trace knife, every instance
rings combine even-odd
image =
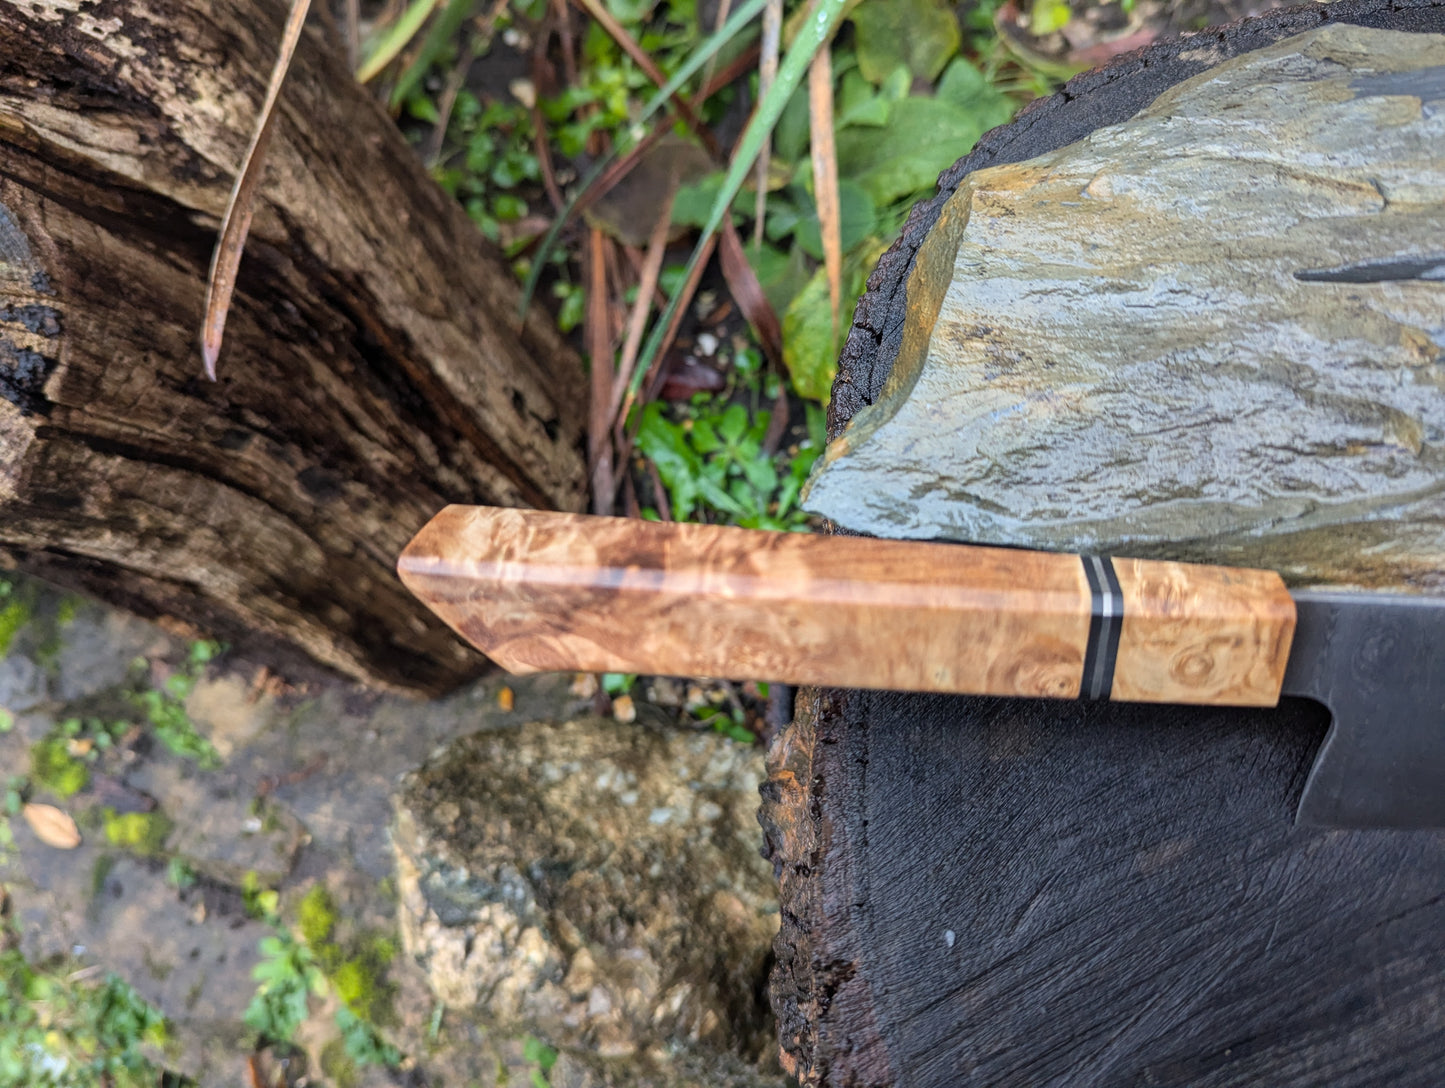
[[[1283,695],[1308,697],[1329,707],[1333,719],[1297,807],[1297,823],[1342,828],[1445,828],[1445,600],[1399,594],[1287,589],[1276,572],[1161,561],[1073,555],[980,546],[788,533],[454,504],[443,510],[417,534],[397,561],[402,582],[468,641],[512,673],[565,670],[758,679],[810,685],[983,695],[1270,707]]]

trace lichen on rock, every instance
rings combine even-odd
[[[729,1069],[771,1060],[775,1044],[763,994],[771,943],[778,921],[772,872],[759,855],[755,813],[763,763],[758,752],[712,733],[668,731],[593,719],[474,734],[455,742],[405,779],[398,795],[395,829],[404,949],[425,967],[434,992],[455,1015],[474,1017],[496,1032],[532,1033],[566,1052],[664,1066],[680,1055],[714,1055]]]

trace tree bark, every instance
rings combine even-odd
[[[255,120],[285,19],[280,0],[126,0],[83,4],[0,1],[0,552],[23,569],[151,616],[172,616],[228,639],[266,642],[367,682],[434,693],[474,673],[482,662],[404,591],[392,572],[397,553],[427,518],[448,501],[579,509],[583,501],[583,367],[544,315],[515,318],[519,289],[504,262],[429,178],[395,126],[317,33],[304,34],[283,91],[264,184],[238,282],[215,384],[203,380],[198,345],[205,279],[220,216]]]
[[[796,720],[773,742],[761,820],[781,887],[781,925],[771,989],[785,1064],[805,1085],[944,1086],[963,1084],[1432,1084],[1445,1040],[1439,1009],[1445,994],[1445,836],[1436,833],[1322,831],[1292,827],[1293,811],[1327,721],[1322,708],[1299,700],[1262,712],[808,690],[800,693]],[[1445,6],[1436,0],[1346,0],[1276,13],[1149,47],[1081,77],[991,134],[941,179],[938,198],[918,207],[871,279],[843,353],[830,409],[831,434],[878,396],[899,346],[910,262],[942,205],[968,171],[1040,155],[1131,115],[1169,87],[1231,57],[1333,20],[1411,31],[1445,32]]]

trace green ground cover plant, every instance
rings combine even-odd
[[[65,965],[41,968],[27,963],[15,947],[13,934],[7,929],[0,932],[0,1088],[180,1088],[188,1082],[171,1074],[157,1061],[168,1039],[167,1024],[160,1013],[113,973],[91,982]]]

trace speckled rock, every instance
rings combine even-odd
[[[1438,588],[1445,583],[1445,77],[1445,37],[1331,25],[1226,62],[1170,90],[1133,118],[1038,159],[975,172],[946,204],[911,273],[902,345],[884,393],[829,447],[804,505],[850,528],[883,536],[937,538],[1259,565],[1279,569],[1289,581]]]
[[[759,1083],[758,1060],[770,1061],[775,1047],[763,989],[777,917],[773,874],[759,855],[756,815],[761,753],[712,733],[672,731],[591,719],[477,734],[456,741],[403,781],[395,827],[403,947],[426,968],[432,988],[453,1014],[477,1018],[501,1032],[529,1032],[579,1056],[617,1060],[616,1083],[633,1083],[638,1063],[657,1071],[682,1056],[713,1054],[734,1074]],[[594,1070],[578,1083],[614,1083],[615,1076]]]

